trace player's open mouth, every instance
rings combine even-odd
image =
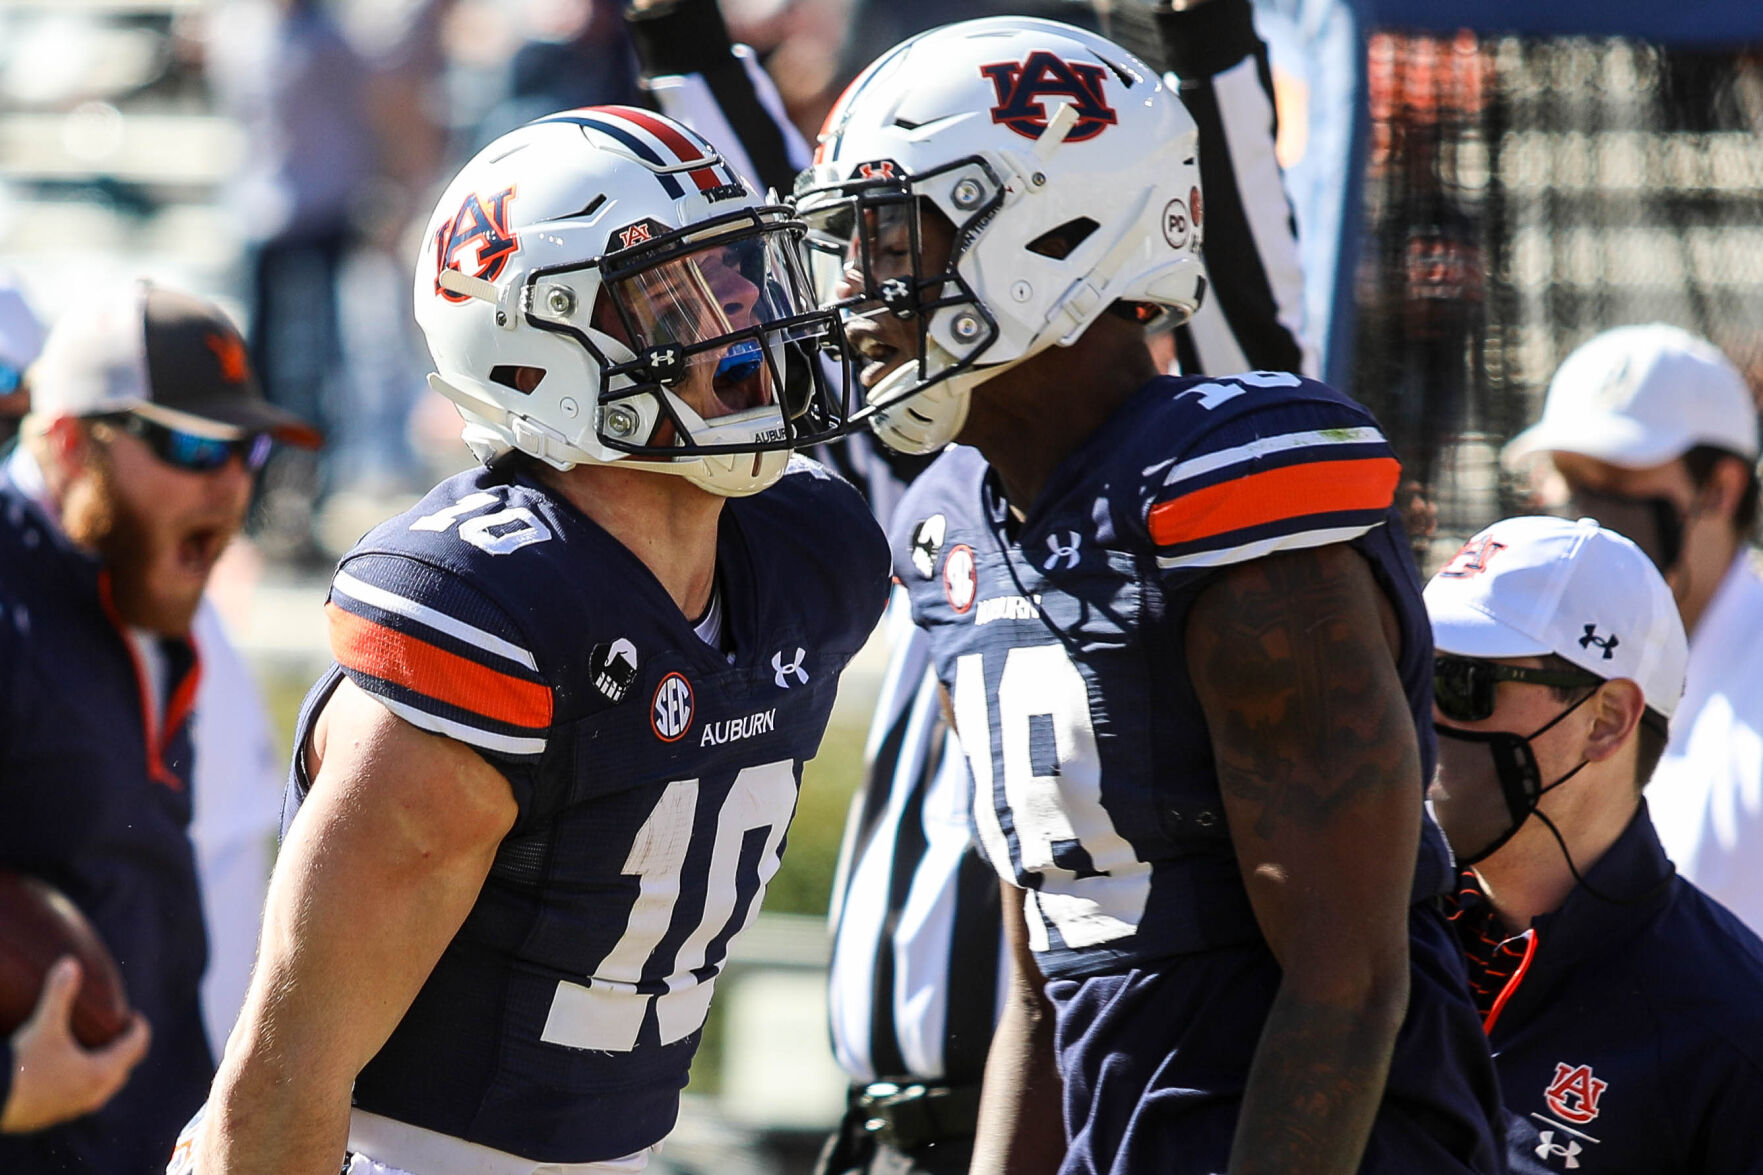
[[[712,393],[726,415],[762,406],[770,402],[764,355],[759,343],[752,340],[744,340],[734,344],[719,360],[712,381]]]
[[[858,378],[864,387],[873,387],[890,371],[896,366],[902,353],[899,348],[890,345],[873,336],[853,332],[851,339],[852,345],[864,362],[858,369]]]

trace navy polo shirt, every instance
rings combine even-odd
[[[61,890],[87,915],[117,962],[130,1002],[152,1026],[151,1050],[107,1106],[74,1122],[26,1136],[0,1135],[0,1171],[15,1175],[54,1171],[122,1175],[162,1172],[179,1128],[205,1096],[214,1069],[197,1001],[207,947],[188,828],[192,756],[188,715],[199,670],[188,642],[161,640],[167,670],[164,695],[148,706],[146,674],[109,602],[107,578],[99,561],[70,543],[33,497],[34,465],[20,453],[0,469],[0,867],[40,877]]]
[[[1628,827],[1556,911],[1537,918],[1526,935],[1490,942],[1487,900],[1468,874],[1455,919],[1496,1059],[1504,1100],[1513,1116],[1508,1139],[1517,1170],[1580,1171],[1586,1175],[1763,1174],[1763,943],[1728,911],[1681,877],[1666,858],[1643,802]]]

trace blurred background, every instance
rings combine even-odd
[[[410,259],[439,185],[483,142],[539,113],[584,104],[641,100],[616,0],[0,0],[0,260],[47,322],[107,285],[138,274],[215,297],[239,317],[270,397],[325,424],[332,441],[320,457],[282,452],[266,472],[248,536],[228,553],[212,593],[263,689],[284,745],[302,692],[327,662],[321,606],[332,561],[370,526],[468,462],[451,408],[424,388],[427,359],[410,314]],[[1257,0],[1257,23],[1272,49],[1280,111],[1280,153],[1303,243],[1309,333],[1322,347],[1326,374],[1376,409],[1407,467],[1417,561],[1428,574],[1485,520],[1511,512],[1537,488],[1512,483],[1496,461],[1499,445],[1535,415],[1551,371],[1574,346],[1611,324],[1667,320],[1713,339],[1763,390],[1763,8],[1753,0],[1712,0],[1685,11],[1628,0],[1523,5],[1495,0]],[[686,1120],[666,1153],[674,1169],[744,1172],[795,1168],[842,1111],[844,1084],[825,1043],[824,918],[848,796],[860,778],[864,731],[883,656],[874,643],[847,676],[834,727],[814,764],[760,925],[740,941],[711,1018]],[[1004,0],[723,0],[731,30],[761,53],[793,118],[810,137],[846,79],[887,45],[937,21],[1017,8]],[[1108,28],[1142,32],[1148,0],[1042,0]]]

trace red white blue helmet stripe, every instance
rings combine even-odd
[[[687,193],[676,177],[682,171],[701,192],[740,182],[718,152],[708,142],[689,129],[646,110],[625,106],[584,107],[536,120],[536,124],[567,123],[591,129],[612,138],[655,169],[656,177],[670,198],[681,198]]]

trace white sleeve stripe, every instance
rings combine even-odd
[[[514,662],[536,672],[538,668],[532,654],[525,649],[427,606],[361,580],[340,569],[333,578],[333,589],[360,602],[407,618],[487,652]]]
[[[1214,567],[1249,561],[1280,551],[1312,548],[1350,540],[1368,532],[1380,523],[1358,526],[1317,529],[1276,536],[1237,546],[1182,555],[1158,556],[1158,565],[1164,570],[1191,567]]]
[[[1369,425],[1345,429],[1315,430],[1264,437],[1240,446],[1208,453],[1174,466],[1164,478],[1165,487],[1219,470],[1230,465],[1245,462],[1274,453],[1301,448],[1378,443],[1386,439],[1380,429]]]
[[[471,746],[512,755],[540,755],[546,750],[547,739],[538,737],[512,736],[484,730],[467,724],[444,718],[377,693],[369,693],[373,698],[398,717],[421,729],[448,737]]]
[[[1262,87],[1256,59],[1252,56],[1214,78],[1213,84],[1239,196],[1268,285],[1276,304],[1278,321],[1302,347],[1304,371],[1314,373],[1318,368],[1316,347],[1303,330],[1303,277],[1291,225],[1292,214],[1269,128],[1275,118],[1269,94]]]

